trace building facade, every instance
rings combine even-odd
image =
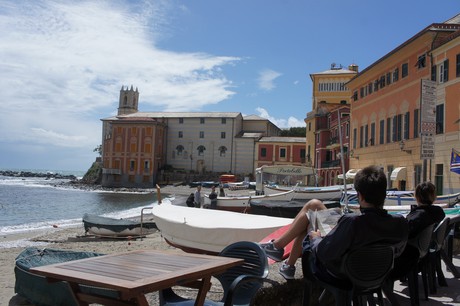
[[[310,74],[313,88],[312,109],[307,115],[305,119],[306,127],[306,137],[307,159],[308,164],[316,169],[316,178],[315,182],[309,182],[309,185],[330,186],[338,183],[337,176],[343,172],[340,151],[339,125],[338,114],[340,113],[342,136],[343,134],[342,143],[345,154],[343,157],[344,163],[344,171],[348,171],[349,117],[349,108],[351,91],[346,84],[358,73],[358,66],[354,64],[348,66],[348,68],[344,68],[340,65],[332,64],[331,69],[316,73]]]
[[[425,180],[435,181],[439,193],[451,193],[460,189],[458,175],[449,173],[450,153],[453,147],[459,148],[459,124],[454,122],[459,118],[458,85],[458,76],[455,67],[459,64],[457,39],[446,41],[460,29],[459,17],[457,16],[445,22],[430,25],[389,53],[362,71],[347,84],[352,92],[351,115],[351,133],[350,168],[361,168],[373,164],[380,165],[388,175],[389,188],[404,190],[414,189],[417,184]]]
[[[102,119],[103,125],[103,142],[102,149],[103,171],[102,186],[151,187],[158,181],[161,168],[171,168],[196,173],[227,173],[240,174],[246,176],[254,173],[255,143],[263,136],[278,136],[281,130],[268,120],[257,116],[248,116],[247,121],[239,112],[138,112],[139,93],[137,89],[121,87],[118,111],[117,116]]]

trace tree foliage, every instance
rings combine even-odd
[[[292,128],[282,130],[280,136],[287,137],[306,137],[306,127],[290,127]]]

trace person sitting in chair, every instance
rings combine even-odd
[[[409,240],[415,237],[427,227],[431,225],[440,223],[445,217],[445,213],[442,208],[433,204],[436,199],[436,187],[430,182],[425,182],[418,184],[415,190],[415,196],[418,206],[412,207],[411,212],[406,216],[409,226]],[[408,244],[399,258],[395,258],[394,267],[390,275],[390,279],[394,280],[402,278],[417,264],[417,260],[419,257],[419,250],[414,246]]]
[[[288,279],[284,274],[293,278],[295,269],[293,265],[302,252],[302,239],[304,239],[303,252],[314,256],[316,268],[315,275],[317,274],[325,280],[344,279],[346,275],[341,275],[340,267],[345,253],[352,249],[378,242],[394,245],[395,251],[395,256],[399,256],[406,245],[408,234],[408,224],[403,216],[389,214],[383,207],[386,196],[387,179],[384,172],[378,166],[369,166],[359,171],[355,176],[354,187],[357,192],[361,213],[349,213],[342,216],[335,227],[325,236],[321,237],[320,231],[312,231],[306,236],[305,234],[310,223],[306,214],[307,209],[325,209],[324,205],[318,200],[313,200],[306,204],[296,217],[288,231],[278,239],[269,242],[261,245],[269,257],[275,260],[280,261],[284,252],[284,248],[291,240],[295,239],[291,254],[287,261],[280,267],[280,273]]]

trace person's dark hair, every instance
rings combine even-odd
[[[377,166],[368,166],[358,171],[355,177],[354,182],[354,187],[357,192],[359,192],[366,202],[378,208],[383,208],[384,203],[386,196],[387,179],[385,174],[382,169]]]
[[[430,182],[423,182],[418,185],[417,186],[415,190],[415,196],[418,201],[422,204],[429,205],[433,204],[436,199],[436,189],[434,184]]]

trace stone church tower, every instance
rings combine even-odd
[[[124,115],[133,113],[138,112],[138,105],[139,93],[137,87],[134,91],[132,84],[131,87],[128,91],[128,87],[124,88],[124,86],[121,87],[119,102],[118,115]]]

